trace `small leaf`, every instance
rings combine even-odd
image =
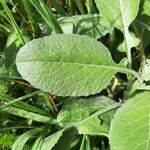
[[[44,91],[60,96],[85,96],[98,93],[102,90],[108,85],[114,74],[116,74],[118,71],[123,72],[132,72],[134,75],[133,71],[129,70],[121,65],[116,64],[112,59],[110,54],[107,48],[99,42],[94,39],[90,38],[86,36],[73,35],[57,34],[59,35],[54,35],[40,39],[37,39],[27,43],[26,45],[21,48],[17,55],[16,62],[18,70],[24,79],[28,81],[33,85],[38,88],[42,89]]]
[[[58,115],[57,119],[58,119],[59,124],[63,127],[75,124],[76,123],[78,123],[84,119],[89,117],[91,113],[93,113],[106,107],[115,103],[114,101],[104,96],[100,97],[99,97],[84,99],[76,99],[71,100],[67,103],[64,106]],[[101,116],[103,121],[101,123],[101,120],[96,117],[89,120],[78,126],[77,127],[79,134],[83,134],[98,135],[105,135],[107,134],[109,129],[107,124],[106,123],[112,116],[112,114],[114,113],[110,112],[103,115]]]
[[[41,129],[36,129],[38,128],[34,129],[33,129],[26,132],[19,137],[15,142],[12,147],[12,150],[22,150],[25,144],[29,139],[30,138],[41,131]]]
[[[114,117],[113,121],[112,121],[110,130],[109,137],[110,142],[111,150],[137,150],[149,150],[150,146],[150,121],[150,92],[142,92],[144,93],[137,94],[135,97],[131,98],[120,108],[118,110]]]
[[[103,17],[107,20],[113,24],[111,25],[122,31],[124,34],[125,41],[124,44],[126,44],[126,52],[128,49],[128,51],[133,47],[137,46],[139,43],[139,39],[136,38],[130,35],[129,30],[130,29],[128,29],[133,20],[135,19],[138,13],[140,0],[112,0],[96,0],[96,3],[99,10]],[[122,46],[123,48],[123,45]]]

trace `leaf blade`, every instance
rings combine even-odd
[[[150,104],[149,100],[150,96],[149,92],[144,92],[139,94],[134,97],[129,99],[126,104],[119,109],[118,110],[114,117],[113,121],[112,121],[110,130],[109,137],[111,148],[113,150],[118,150],[134,149],[139,150],[143,149],[144,150],[148,150],[150,145],[150,138],[149,140],[150,132],[150,123],[149,125],[150,115]]]
[[[12,150],[22,150],[24,145],[25,145],[25,144],[29,139],[30,138],[34,135],[40,132],[42,130],[40,129],[35,128],[37,129],[32,129],[26,132],[20,136],[19,137],[15,142],[12,147]]]
[[[128,29],[133,20],[135,19],[138,13],[140,0],[134,0],[132,1],[128,0],[122,1],[124,0],[113,0],[115,1],[107,0],[96,0],[96,2],[97,6],[103,17],[107,20],[112,23],[112,25],[123,32],[125,36],[125,39],[124,48],[126,45],[126,49],[122,49],[120,50],[126,52],[128,49],[128,51],[133,47],[137,46],[139,43],[139,39],[136,38],[130,35],[129,30],[130,29]],[[123,48],[123,45],[122,46]]]
[[[78,133],[81,134],[98,135],[102,135],[107,136],[109,129],[109,123],[105,123],[110,121],[107,121],[112,119],[113,113],[112,111],[108,113],[107,113],[99,118],[97,117],[91,118],[91,119],[86,121],[82,124],[80,124],[80,122],[89,117],[90,115],[91,114],[99,110],[101,110],[108,106],[109,106],[115,103],[112,99],[108,98],[109,97],[101,96],[102,97],[96,96],[98,97],[89,98],[85,99],[81,98],[78,99],[76,98],[67,102],[59,113],[57,117],[57,118],[59,125],[63,127],[70,126],[74,125],[79,123],[80,125],[77,125]]]
[[[122,65],[114,63],[109,52],[107,48],[99,42],[92,38],[86,36],[82,36],[74,34],[73,35],[57,34],[59,35],[54,35],[40,39],[34,40],[28,43],[23,47],[22,47],[17,55],[16,62],[18,70],[24,79],[28,81],[33,85],[38,88],[42,89],[44,91],[60,96],[85,96],[98,93],[102,90],[108,85],[114,74],[116,74],[118,71],[123,72],[134,72],[129,70]]]

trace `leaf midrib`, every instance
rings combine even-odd
[[[141,81],[144,79],[141,79],[141,78],[137,72],[131,69],[123,67],[124,66],[120,66],[114,63],[112,66],[111,64],[109,65],[93,64],[80,63],[74,62],[68,62],[54,61],[40,60],[35,60],[33,61],[17,61],[17,63],[23,63],[30,62],[28,63],[32,62],[30,63],[36,62],[40,62],[55,63],[70,64],[78,65],[83,66],[83,65],[101,68],[106,68],[115,70],[117,72],[121,72],[126,74],[129,73],[136,77],[137,78]]]

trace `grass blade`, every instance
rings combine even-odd
[[[36,9],[42,17],[46,22],[51,29],[52,29],[57,33],[61,33],[63,32],[61,28],[56,19],[49,8],[48,7],[43,0],[38,1],[36,0],[30,0],[30,1],[32,4]]]
[[[30,105],[21,101],[18,102],[13,104],[15,106],[21,109],[25,110],[30,111],[44,115],[48,115],[49,114],[45,111],[35,106]],[[14,98],[10,96],[3,93],[0,93],[0,99],[3,101],[9,102],[14,100]]]
[[[31,119],[38,122],[48,122],[53,119],[51,118],[46,116],[31,112],[23,110],[24,109],[21,109],[13,107],[9,107],[8,109],[8,107],[2,110],[3,111],[7,113],[21,117],[28,119]]]
[[[45,138],[44,135],[40,135],[36,140],[32,148],[32,150],[41,150],[41,148]]]
[[[0,110],[1,110],[12,105],[17,102],[24,100],[33,96],[39,93],[40,92],[42,91],[37,91],[35,92],[34,92],[24,96],[18,98],[5,104],[0,106]]]
[[[18,26],[12,14],[11,13],[11,12],[8,7],[5,0],[2,0],[1,2],[6,13],[9,18],[12,25],[15,31],[18,33],[23,45],[26,43],[21,31]]]
[[[19,137],[15,142],[12,147],[12,150],[22,150],[26,142],[33,136],[37,134],[42,130],[38,128],[35,129],[32,129],[28,131],[20,136]]]
[[[74,1],[77,6],[77,7],[82,15],[84,14],[84,11],[81,0],[74,0]]]

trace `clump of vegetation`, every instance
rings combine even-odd
[[[150,113],[150,62],[149,58],[150,34],[150,4],[149,0],[113,0],[28,0],[1,0],[0,5],[0,109],[0,149],[5,150],[9,149],[16,150],[120,150],[146,150],[150,149],[149,139],[150,129],[149,119]]]

